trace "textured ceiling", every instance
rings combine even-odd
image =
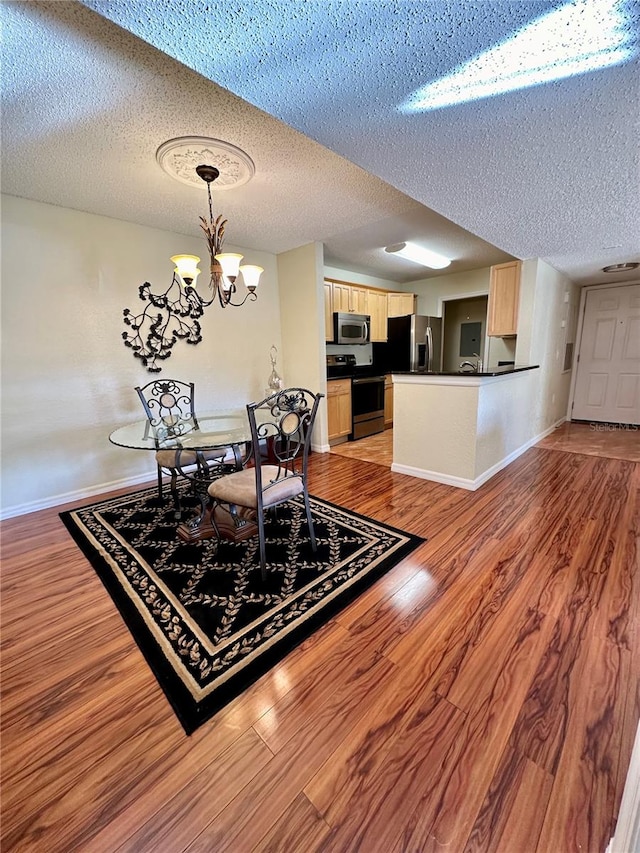
[[[404,282],[424,276],[415,266],[381,251],[387,243],[410,239],[456,259],[447,273],[483,266],[511,257],[542,257],[580,283],[607,280],[599,270],[606,264],[640,259],[639,217],[637,2],[624,3],[629,58],[622,64],[548,83],[425,112],[407,113],[398,108],[417,89],[450,73],[542,16],[563,6],[562,2],[429,2],[425,0],[235,0],[220,3],[88,0],[84,4],[61,2],[3,2],[2,187],[5,192],[180,232],[198,234],[193,190],[168,178],[154,161],[157,146],[176,135],[205,135],[224,139],[248,151],[257,169],[250,184],[218,196],[229,221],[228,242],[277,252],[315,240],[324,242],[326,262]]]

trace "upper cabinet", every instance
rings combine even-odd
[[[387,338],[387,294],[382,291],[378,291],[370,290],[368,294],[368,313],[371,318],[371,342],[386,342]]]
[[[337,312],[361,314],[367,314],[367,293],[366,289],[340,282],[333,282],[333,310]]]
[[[371,319],[371,342],[387,342],[387,317],[414,313],[416,296],[410,293],[402,293],[390,292],[337,281],[324,280],[324,299],[326,342],[333,341],[333,312],[369,315]]]
[[[415,308],[416,296],[411,293],[400,292],[396,293],[387,293],[387,311],[388,317],[393,317],[402,316],[415,313]]]
[[[489,300],[488,301],[488,335],[496,337],[508,337],[517,335],[518,309],[521,271],[522,265],[520,261],[514,261],[491,267]]]

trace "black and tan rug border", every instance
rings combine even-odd
[[[424,539],[329,501],[313,496],[312,501],[318,511],[336,510],[351,518],[398,537],[394,546],[372,562],[365,572],[351,579],[349,584],[332,593],[330,599],[312,609],[304,619],[291,625],[237,671],[228,673],[212,687],[202,691],[175,658],[175,652],[159,627],[146,614],[122,569],[82,521],[81,514],[131,500],[151,497],[155,492],[155,488],[148,488],[97,501],[58,514],[75,542],[92,566],[117,607],[125,624],[165,694],[187,734],[192,732],[287,656],[286,655],[334,617],[421,544]],[[162,581],[137,553],[137,561],[162,585]],[[185,615],[178,602],[172,601],[173,606]],[[122,539],[123,548],[132,548]],[[165,590],[168,599],[174,598],[169,591]],[[112,533],[118,537],[118,532],[111,528]]]

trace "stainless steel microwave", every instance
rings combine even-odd
[[[370,342],[370,316],[336,312],[334,315],[334,343],[339,344],[364,344]]]

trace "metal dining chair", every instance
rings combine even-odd
[[[193,382],[185,382],[173,379],[156,379],[141,387],[137,385],[135,389],[141,401],[150,425],[158,437],[157,444],[161,437],[178,438],[198,429],[198,422],[195,410],[195,386]],[[170,476],[170,489],[177,517],[181,514],[180,500],[177,487],[177,477],[179,473],[202,462],[220,464],[227,454],[226,450],[202,451],[199,458],[197,452],[188,450],[180,451],[158,448],[155,455],[157,467],[158,495],[161,500],[163,496],[163,477],[165,470]]]
[[[312,549],[317,550],[307,484],[307,469],[312,432],[320,400],[324,396],[302,388],[289,388],[277,392],[257,403],[251,403],[246,406],[252,439],[253,462],[242,470],[220,477],[209,486],[208,493],[213,502],[211,518],[217,537],[221,539],[221,532],[216,521],[216,508],[221,505],[226,508],[236,530],[256,522],[259,541],[260,565],[263,581],[266,577],[265,512],[298,496],[303,498]]]

